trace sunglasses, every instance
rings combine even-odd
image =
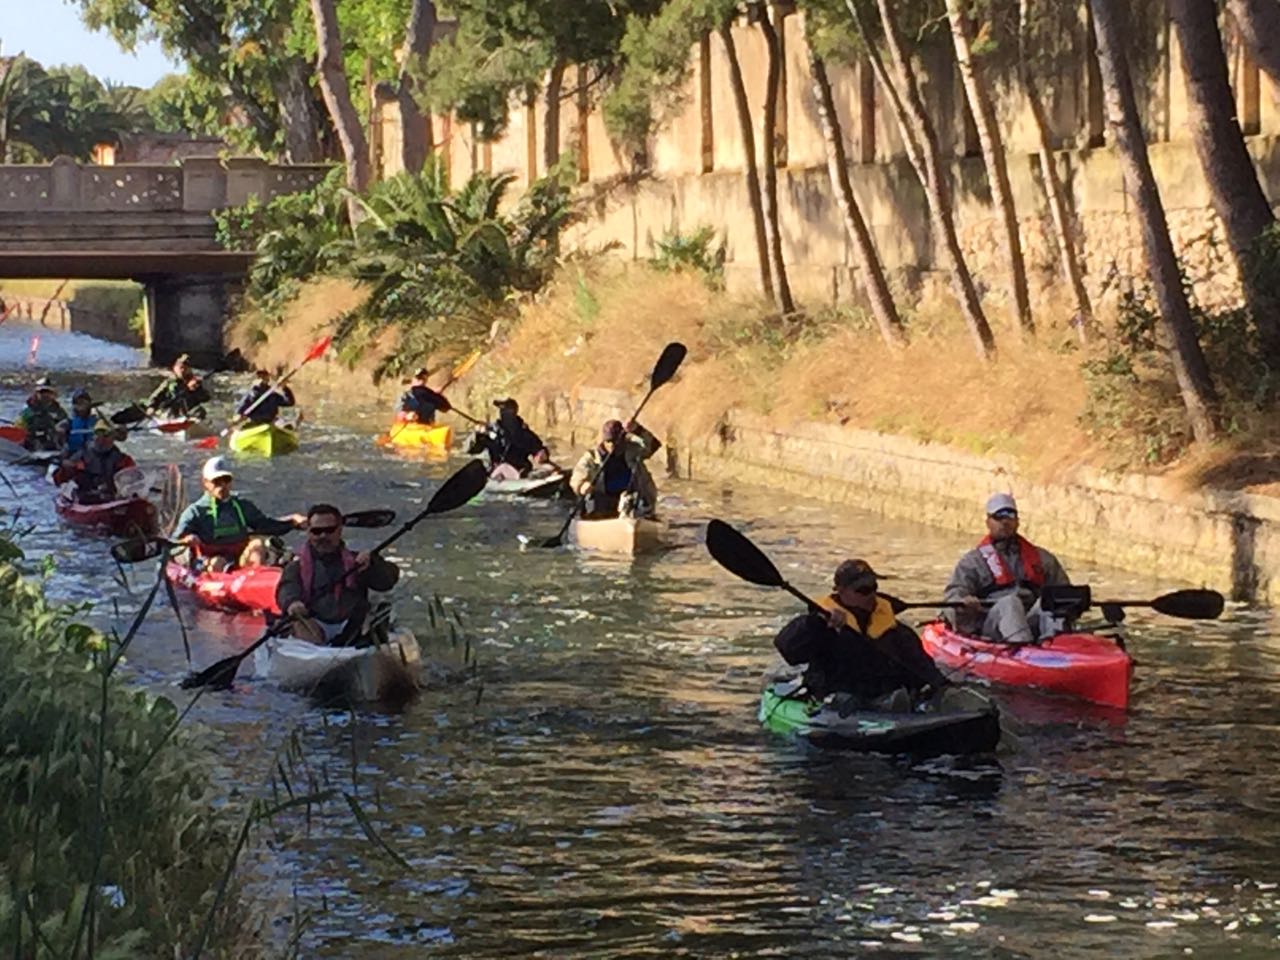
[[[997,520],[1014,520],[1018,519],[1018,515],[1016,512],[1008,511],[1001,511],[1001,512],[991,515],[991,518]]]
[[[862,596],[866,596],[874,594],[877,589],[877,585],[864,585],[851,588],[853,593]]]
[[[325,536],[332,534],[340,530],[341,526],[336,526],[318,527],[311,527],[307,530],[310,535]]]

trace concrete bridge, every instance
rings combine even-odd
[[[189,158],[176,165],[85,166],[64,156],[47,165],[0,165],[0,279],[125,279],[142,283],[147,291],[148,337],[154,362],[167,364],[180,353],[189,353],[198,365],[214,366],[225,356],[224,329],[233,298],[252,261],[252,252],[227,252],[216,243],[213,212],[258,198],[263,201],[310,188],[327,174],[329,165],[273,165],[256,158]]]

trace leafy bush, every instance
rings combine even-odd
[[[655,243],[656,253],[649,263],[657,269],[666,272],[690,270],[701,274],[709,287],[714,290],[724,290],[724,267],[726,255],[726,242],[722,239],[716,244],[717,236],[714,228],[704,224],[688,235],[672,232],[667,233]]]

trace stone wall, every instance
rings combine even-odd
[[[5,323],[15,324],[82,333],[103,340],[139,348],[144,346],[144,332],[132,324],[133,316],[126,310],[107,310],[88,307],[71,300],[24,296],[19,297],[6,293],[0,287],[0,298],[5,306],[1,313],[7,312]]]
[[[570,243],[635,259],[648,259],[661,236],[712,224],[727,243],[727,279],[733,287],[754,288],[758,282],[754,238],[742,174],[744,155],[719,38],[710,38],[691,51],[691,69],[681,103],[647,147],[648,169],[640,176],[607,135],[598,105],[572,68],[566,74],[559,132],[561,153],[575,157],[590,215],[574,232]],[[1104,301],[1116,292],[1110,278],[1143,276],[1141,242],[1102,119],[1102,98],[1083,6],[1063,17],[1060,66],[1043,81],[1060,170],[1072,193],[1090,291]],[[825,170],[825,151],[808,76],[802,14],[775,9],[784,45],[777,162],[784,252],[796,293],[810,304],[859,298],[854,261]],[[1132,5],[1136,22],[1143,24],[1131,53],[1152,159],[1176,241],[1209,299],[1231,296],[1236,284],[1190,137],[1177,45],[1162,4],[1139,0]],[[855,190],[883,257],[899,284],[913,286],[938,263],[920,186],[904,158],[900,138],[866,64],[829,66]],[[1006,285],[983,167],[948,40],[940,35],[920,55],[924,93],[955,183],[961,241],[989,301],[1002,302]],[[991,64],[1032,279],[1043,307],[1056,297],[1057,255],[1035,155],[1035,128],[1006,61]],[[510,171],[521,186],[543,173],[544,104],[514,104],[503,139],[491,144],[477,142],[473,127],[445,116],[432,119],[436,143],[456,183],[477,170]],[[1240,120],[1267,196],[1280,202],[1280,92],[1247,56],[1229,19],[1223,25]],[[765,47],[759,30],[742,22],[733,29],[754,117],[760,117],[766,73]],[[382,176],[398,170],[398,118],[393,104],[384,104],[377,120]]]

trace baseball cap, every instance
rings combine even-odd
[[[612,419],[604,423],[602,429],[602,438],[605,440],[616,441],[620,439],[624,436],[625,432],[623,425],[620,420]]]
[[[413,377],[419,379],[426,379],[430,373],[424,366],[414,370]]]
[[[1014,497],[1008,493],[997,493],[989,497],[986,503],[986,516],[996,516],[1002,513],[1010,513],[1017,516],[1018,510]]]
[[[519,406],[517,401],[514,398],[508,397],[503,399],[497,399],[493,401],[493,405],[499,409],[508,408],[513,412],[518,412]]]
[[[207,460],[202,469],[202,479],[210,482],[225,477],[229,478],[233,476],[226,457],[216,456]]]
[[[38,391],[43,390],[56,391],[51,378],[46,375],[41,377],[36,381],[35,386]]]
[[[82,399],[87,400],[92,400],[91,396],[88,390],[81,386],[74,391],[71,398],[73,402],[78,401]]]
[[[878,575],[866,560],[858,559],[850,559],[842,562],[837,568],[834,575],[834,585],[837,589],[848,586],[852,587],[863,586],[875,587],[878,582]]]
[[[93,430],[93,434],[110,434],[114,433],[115,428],[111,423],[106,420],[99,420],[94,423]]]

